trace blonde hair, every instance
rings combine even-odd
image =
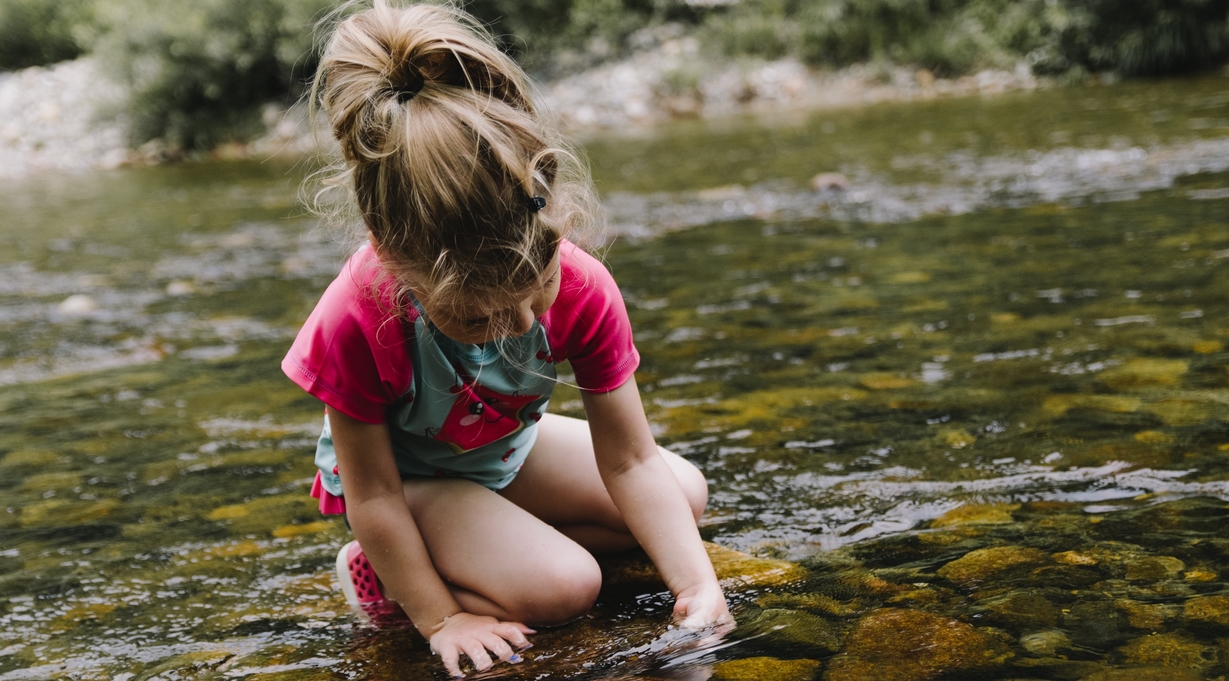
[[[473,17],[455,8],[433,5],[392,6],[387,0],[375,0],[372,6],[348,15],[335,26],[324,48],[312,90],[312,101],[323,107],[341,152],[341,160],[325,171],[325,187],[347,188],[386,273],[396,281],[399,311],[411,290],[430,305],[451,309],[479,306],[522,291],[539,281],[561,239],[591,228],[596,213],[591,184],[578,156],[564,147],[532,102],[526,76]],[[546,206],[538,211],[533,197],[545,197]]]

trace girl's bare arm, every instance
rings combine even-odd
[[[611,497],[633,535],[653,561],[676,599],[676,611],[687,625],[699,627],[728,621],[730,617],[710,561],[704,549],[688,502],[674,475],[660,454],[649,428],[634,378],[615,390],[607,393],[582,393],[583,400],[590,427],[599,471]]]
[[[464,612],[436,570],[406,501],[386,424],[364,423],[330,408],[328,413],[340,475],[345,482],[347,516],[355,535],[383,585],[385,595],[398,603],[454,676],[460,676],[459,655],[465,653],[480,671],[492,664],[485,650],[490,649],[505,660],[516,656],[502,640],[492,644],[492,634],[519,647],[527,645],[523,634],[532,631],[520,623],[503,623],[493,618],[471,615]]]

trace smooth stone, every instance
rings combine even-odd
[[[1049,629],[1026,634],[1020,637],[1019,642],[1022,647],[1031,654],[1048,657],[1054,657],[1060,651],[1069,650],[1072,646],[1072,642],[1064,631],[1057,629]]]
[[[1163,626],[1165,622],[1176,618],[1181,613],[1181,606],[1177,604],[1155,604],[1125,599],[1121,599],[1114,602],[1115,607],[1126,615],[1131,626],[1140,629],[1158,629]]]
[[[970,610],[970,614],[984,618],[987,623],[1016,632],[1052,628],[1057,625],[1060,614],[1059,609],[1043,596],[1026,591],[1016,591],[1008,594],[980,601],[977,606]]]
[[[1222,627],[1229,627],[1229,597],[1223,596],[1203,596],[1190,599],[1183,606],[1183,616],[1186,621],[1193,623],[1204,624]]]
[[[1120,643],[1130,635],[1123,630],[1131,628],[1127,617],[1116,608],[1113,603],[1106,601],[1088,601],[1075,604],[1064,613],[1062,625],[1068,632],[1074,642],[1078,645],[1099,650],[1106,650]]]
[[[1217,647],[1202,644],[1171,633],[1165,633],[1146,636],[1132,640],[1120,648],[1119,652],[1125,661],[1132,664],[1157,665],[1168,667],[1202,671],[1217,665],[1219,661],[1219,651]]]
[[[1127,563],[1126,579],[1134,581],[1142,580],[1153,581],[1175,578],[1179,576],[1185,568],[1185,563],[1179,559],[1168,556],[1151,556],[1137,560]]]
[[[840,635],[835,626],[821,617],[796,610],[780,609],[769,609],[763,611],[756,617],[742,626],[744,633],[751,635],[764,634],[766,639],[777,641],[785,641],[797,646],[817,649],[824,652],[833,653],[839,650],[842,643]]]
[[[880,609],[870,613],[857,623],[847,642],[845,653],[832,659],[824,681],[926,681],[954,672],[987,669],[1001,665],[1013,655],[1003,641],[960,621],[918,610]]]
[[[186,296],[196,293],[196,288],[193,282],[185,280],[178,280],[168,283],[165,290],[166,294],[172,296]]]
[[[931,522],[931,527],[935,528],[976,524],[1009,524],[1013,522],[1012,512],[1019,509],[1021,505],[1017,503],[1012,504],[964,504],[943,514]]]
[[[806,659],[784,660],[771,657],[755,657],[718,663],[713,666],[711,680],[717,681],[811,681],[821,665],[820,661]]]
[[[965,586],[970,586],[981,582],[990,576],[1013,567],[1044,564],[1050,561],[1049,555],[1042,551],[1034,548],[1018,546],[1003,546],[975,550],[941,567],[936,573],[941,577]]]
[[[59,313],[67,315],[81,315],[90,313],[98,309],[98,303],[91,297],[84,294],[74,294],[65,299],[58,304],[56,309]]]

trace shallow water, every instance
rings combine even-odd
[[[791,581],[730,588],[741,627],[724,646],[706,651],[668,645],[668,601],[651,581],[620,582],[580,624],[544,633],[515,678],[939,678],[1144,679],[1142,668],[1167,667],[1170,680],[1225,675],[1229,600],[1223,600],[1229,509],[1229,324],[1229,79],[1209,78],[892,106],[769,120],[680,124],[644,138],[589,141],[595,173],[623,238],[604,251],[629,303],[643,360],[638,379],[658,438],[705,469],[713,490],[704,537],[759,556],[799,561],[806,573]],[[295,203],[300,170],[269,164],[216,164],[33,180],[1,190],[0,321],[0,678],[365,678],[442,676],[413,630],[376,631],[355,622],[332,584],[331,561],[349,533],[339,521],[321,519],[307,494],[320,409],[276,368],[294,333],[345,255],[346,241],[302,216]],[[914,639],[886,652],[870,644],[902,611]],[[819,170],[845,172],[850,188],[813,192],[806,180]],[[561,386],[551,408],[579,415],[578,394]],[[960,651],[942,660],[918,650]],[[953,630],[970,649],[945,643]]]

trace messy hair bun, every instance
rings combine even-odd
[[[536,282],[564,236],[591,223],[592,191],[578,158],[559,144],[534,107],[522,69],[499,49],[477,21],[460,10],[434,5],[391,6],[387,0],[375,0],[373,5],[338,22],[325,46],[312,93],[325,111],[342,156],[325,185],[348,187],[385,270],[408,292],[429,296],[433,305],[454,306],[495,293],[513,294]]]

